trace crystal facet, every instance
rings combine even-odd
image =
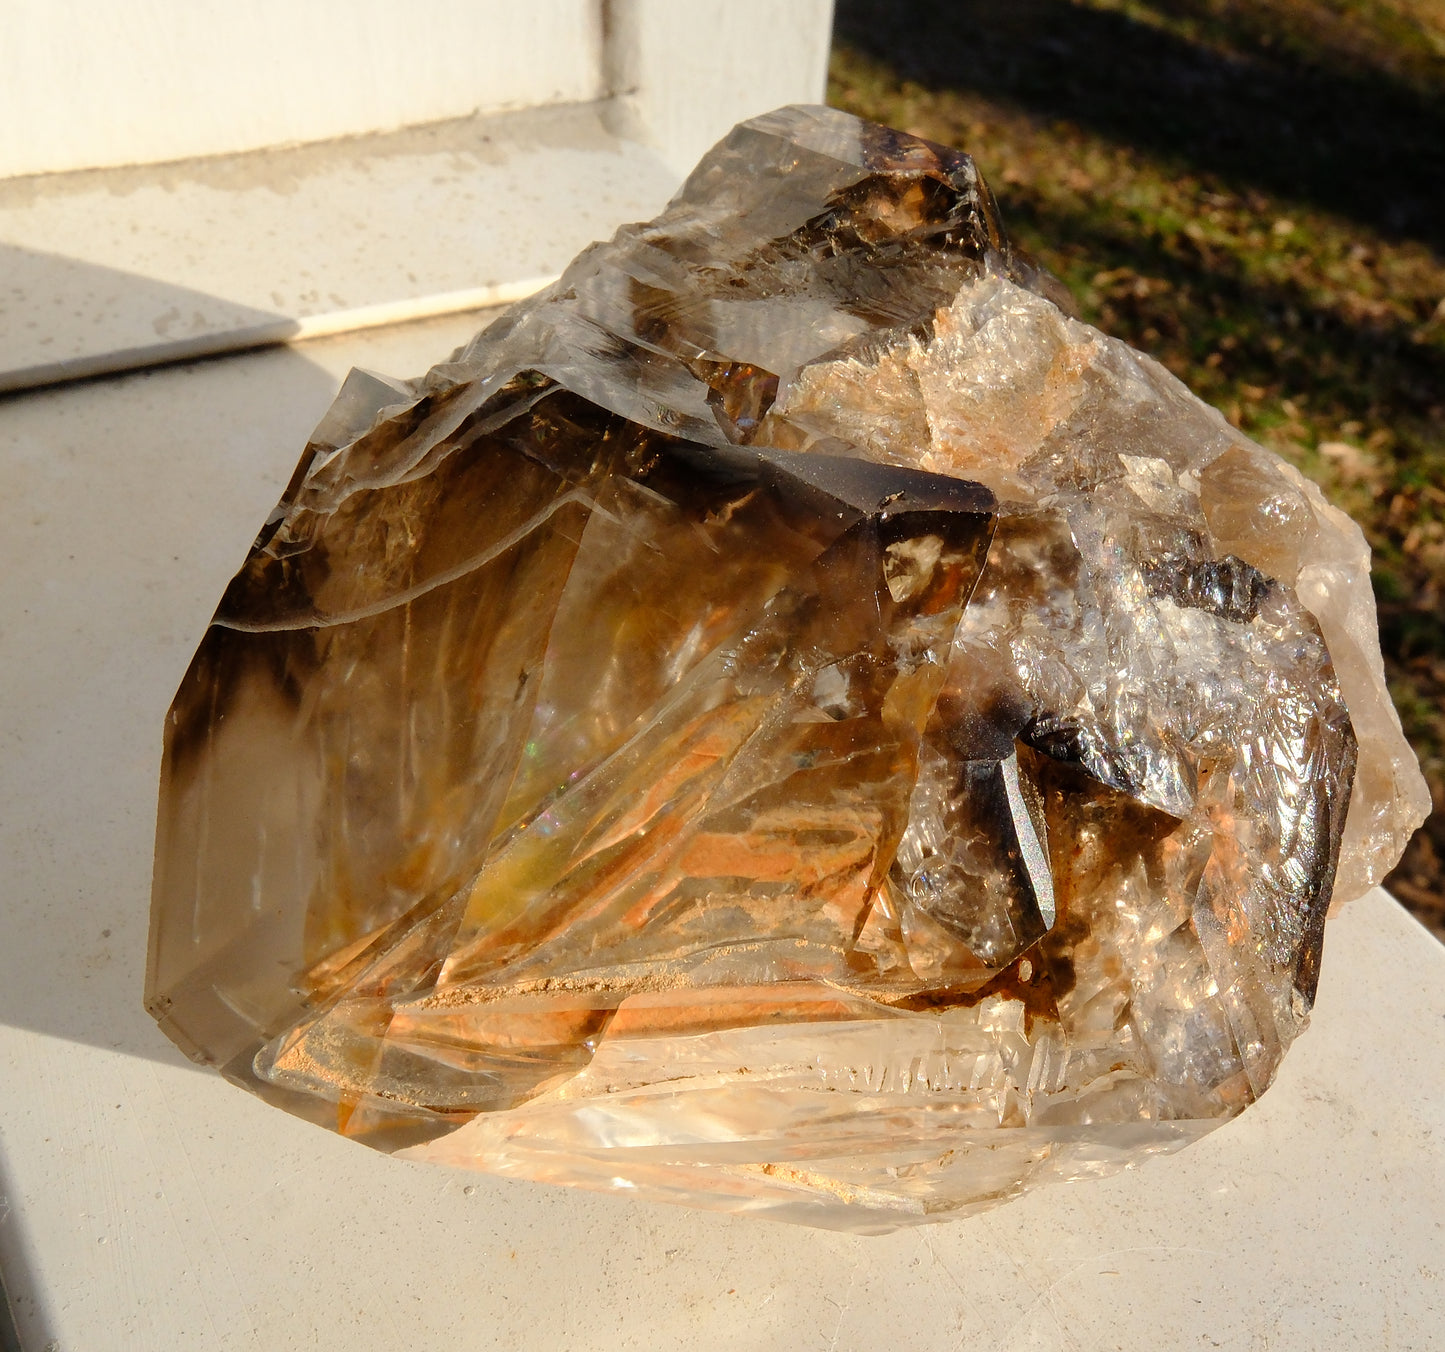
[[[1238,433],[1152,361],[1069,316],[1066,292],[1008,245],[987,189],[967,156],[821,108],[789,108],[742,125],[708,155],[663,215],[584,252],[558,283],[411,385],[353,372],[221,605],[169,714],[147,1000],[171,1038],[259,1094],[354,1138],[420,1158],[866,1231],[959,1214],[1043,1180],[1096,1175],[1198,1136],[1263,1093],[1312,1004],[1327,908],[1383,876],[1424,810],[1423,787],[1384,689],[1363,537],[1298,474]]]

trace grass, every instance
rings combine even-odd
[[[1445,6],[1429,0],[839,0],[829,101],[864,116],[969,150],[998,196],[1011,234],[1071,287],[1084,318],[1155,356],[1244,431],[1294,462],[1361,523],[1375,552],[1374,579],[1390,688],[1430,785],[1436,810],[1386,885],[1445,936]]]

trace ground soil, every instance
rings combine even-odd
[[[1012,235],[1071,286],[1083,317],[1157,357],[1249,435],[1285,454],[1362,524],[1375,552],[1374,580],[1390,689],[1430,785],[1436,809],[1386,884],[1424,922],[1445,938],[1445,5],[1414,0],[838,0],[830,101],[851,111],[970,151],[997,195]]]

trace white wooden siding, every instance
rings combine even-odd
[[[323,140],[515,107],[595,99],[602,95],[602,0],[412,0],[404,5],[391,0],[0,0],[0,177],[235,153],[271,145]]]

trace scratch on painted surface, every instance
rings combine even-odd
[[[952,1285],[976,1327],[981,1329],[987,1326],[982,1314],[962,1282],[940,1255],[934,1245],[933,1240],[926,1230],[919,1230],[918,1237],[922,1246],[926,1250],[935,1270],[942,1273]]]
[[[837,1352],[845,1318],[851,1306],[854,1290],[856,1285],[859,1267],[859,1262],[855,1261],[843,1299],[842,1303],[838,1305],[838,1317],[828,1347],[828,1352]]]
[[[1081,1261],[1053,1280],[1039,1292],[1009,1329],[1001,1343],[1005,1347],[1011,1345],[1012,1340],[1040,1306],[1046,1306],[1058,1329],[1070,1347],[1077,1349],[1082,1347],[1071,1334],[1054,1301],[1054,1293],[1084,1269],[1093,1269],[1093,1275],[1098,1275],[1100,1266],[1117,1257],[1134,1254],[1189,1254],[1217,1258],[1228,1258],[1224,1252],[1191,1246],[1161,1244],[1118,1248],[1105,1251]]]

